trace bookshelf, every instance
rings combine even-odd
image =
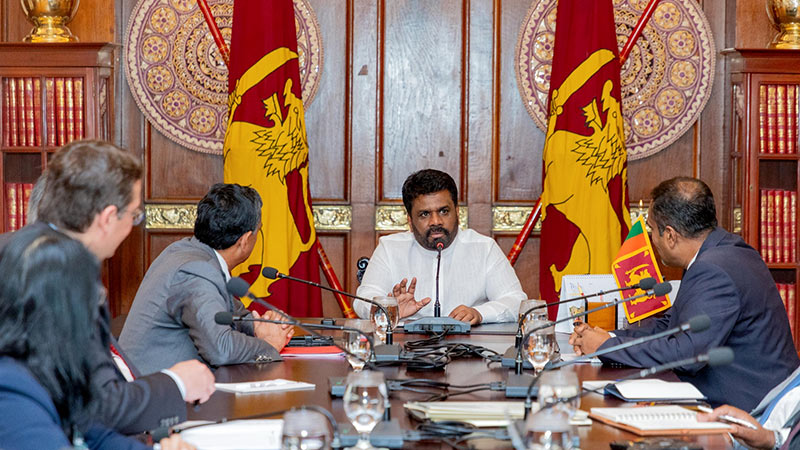
[[[730,61],[730,190],[729,194],[732,228],[761,253],[771,272],[784,302],[796,345],[800,342],[800,313],[797,302],[800,279],[800,261],[798,257],[797,228],[798,219],[797,210],[800,169],[800,113],[800,50],[737,49],[724,52]]]
[[[14,230],[26,224],[27,199],[36,180],[46,166],[50,155],[61,146],[77,139],[90,138],[109,140],[113,139],[113,107],[115,51],[117,45],[105,43],[31,44],[21,43],[0,43],[0,185],[2,189],[0,204],[2,232]]]

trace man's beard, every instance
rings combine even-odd
[[[432,227],[425,231],[424,239],[417,229],[414,229],[414,233],[417,240],[423,247],[429,250],[437,250],[436,245],[441,242],[444,246],[443,248],[447,248],[452,242],[454,235],[455,234],[443,227]],[[432,233],[442,233],[442,236],[435,238],[431,238]]]

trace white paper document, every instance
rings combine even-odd
[[[235,393],[253,393],[276,392],[300,390],[313,390],[316,386],[313,384],[282,379],[269,380],[234,383],[215,383],[216,390]]]
[[[180,432],[180,437],[200,450],[275,450],[281,448],[283,420],[237,420],[223,423],[193,428]],[[186,422],[176,428],[184,428],[194,423]]]
[[[630,401],[645,400],[680,400],[703,399],[706,397],[693,385],[686,382],[670,382],[658,379],[642,379],[638,380],[629,380],[615,383],[616,389],[625,399]],[[614,381],[602,380],[592,380],[582,382],[583,389],[596,390],[600,390],[610,383],[614,383]]]

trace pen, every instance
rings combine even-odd
[[[719,416],[718,415],[718,419],[728,422],[746,427],[753,430],[759,429],[754,425],[748,422],[730,415],[724,414]],[[701,411],[707,413],[713,412],[713,409],[704,405],[698,405],[697,408]]]

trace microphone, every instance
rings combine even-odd
[[[439,294],[439,279],[441,260],[441,253],[445,245],[441,242],[436,242],[437,258],[437,266],[435,282],[436,284],[435,296],[434,313],[434,317],[438,318],[441,317],[441,312]]]
[[[235,318],[230,312],[222,311],[215,314],[215,322],[221,325],[231,325],[234,320],[245,321],[273,323],[278,324],[288,324],[297,326],[313,335],[322,337],[313,329],[332,329],[358,332],[367,338],[370,347],[370,351],[374,356],[374,345],[371,337],[362,331],[354,328],[332,325],[326,325],[304,324],[286,314],[279,309],[255,296],[250,292],[248,283],[240,277],[235,277],[230,279],[226,285],[228,292],[235,296],[240,298],[245,296],[284,317],[287,321],[279,321],[268,319],[260,319],[244,317]],[[371,363],[370,358],[365,359],[336,344],[334,340],[335,346],[356,359],[365,363],[365,365],[373,369],[376,367]]]
[[[652,277],[647,277],[640,280],[639,283],[615,289],[604,291],[598,291],[598,292],[542,305],[534,306],[523,313],[519,318],[517,331],[515,337],[515,344],[504,353],[501,365],[505,367],[515,366],[517,375],[521,373],[523,367],[515,365],[517,360],[513,356],[520,347],[522,342],[522,327],[524,322],[531,313],[537,310],[560,304],[572,302],[589,298],[627,290],[641,289],[645,291],[652,289],[657,284],[657,280]]]
[[[441,257],[441,253],[444,248],[444,243],[436,242],[437,258],[437,265],[435,279],[435,292],[434,313],[434,317],[425,317],[404,325],[404,331],[412,333],[433,333],[438,334],[442,333],[463,334],[469,333],[471,327],[470,323],[461,321],[448,317],[441,317],[440,294],[439,295]]]
[[[694,333],[704,331],[710,327],[711,323],[709,316],[701,314],[676,327],[654,334],[637,338],[614,346],[599,350],[593,353],[587,354],[568,361],[561,361],[555,364],[547,363],[543,370],[554,370],[566,366],[589,360],[594,357],[605,355],[616,351],[625,349],[682,332],[690,331]],[[511,398],[517,398],[526,397],[533,394],[531,390],[533,385],[538,378],[537,375],[531,382],[527,382],[529,377],[524,377],[519,374],[514,374],[514,376],[509,375],[506,385],[506,397]]]
[[[376,354],[377,361],[398,361],[400,350],[398,346],[393,346],[393,332],[390,317],[385,307],[377,302],[314,282],[294,277],[280,273],[275,267],[265,267],[262,271],[262,275],[269,279],[275,279],[279,278],[286,279],[310,285],[321,289],[340,294],[368,303],[377,307],[385,317],[387,325],[386,330],[386,346],[380,345]]]
[[[537,331],[562,322],[571,321],[595,312],[640,298],[648,297],[654,295],[658,297],[668,294],[672,289],[672,285],[668,282],[662,282],[654,285],[652,289],[641,294],[613,301],[595,308],[560,319],[548,324],[529,330],[524,336],[522,342],[528,339],[531,334]],[[522,372],[523,361],[522,358],[522,344],[517,350],[517,354],[515,360],[515,373],[519,376]]]
[[[728,347],[717,347],[709,350],[708,352],[674,362],[657,365],[653,367],[641,370],[629,376],[616,380],[614,384],[624,381],[642,378],[686,365],[701,363],[705,363],[712,367],[728,365],[732,363],[734,359],[734,353],[732,349]],[[585,390],[579,394],[561,399],[556,402],[544,406],[544,408],[552,407],[558,402],[565,403],[593,392],[600,392],[597,390]],[[532,403],[531,398],[532,387],[538,377],[536,377],[529,387],[529,392],[526,398],[525,407],[525,418],[527,418]]]

